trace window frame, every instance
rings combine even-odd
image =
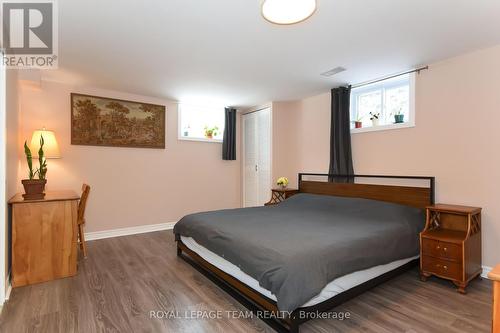
[[[215,139],[217,138],[210,139],[202,137],[186,137],[182,135],[182,109],[183,105],[186,106],[191,106],[195,107],[209,110],[218,108],[221,106],[212,107],[214,106],[201,106],[197,104],[187,103],[183,103],[179,102],[177,105],[177,126],[178,140],[183,141],[205,142],[210,143],[215,143],[222,144],[223,139]],[[222,106],[222,112],[224,112],[224,108]],[[222,133],[224,132],[224,128],[221,132]]]
[[[415,103],[415,88],[416,78],[415,73],[408,74],[409,80],[409,100],[408,121],[402,123],[380,124],[382,125],[373,126],[358,128],[351,128],[350,130],[351,134],[380,131],[399,129],[406,128],[411,128],[416,126]],[[364,90],[369,91],[369,86]],[[350,120],[350,126],[353,121],[355,120]],[[349,113],[351,117],[351,110]],[[351,96],[350,98],[350,104],[351,102]],[[375,83],[373,86],[377,85]],[[352,97],[352,90],[351,95]]]

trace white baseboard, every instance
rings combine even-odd
[[[173,229],[176,222],[168,222],[166,223],[156,224],[131,227],[116,229],[101,231],[93,232],[89,232],[85,233],[85,240],[88,241],[116,237],[145,233],[157,231]]]
[[[487,278],[488,273],[492,270],[492,267],[486,266],[482,266],[482,270],[481,277],[484,278],[488,279],[488,276]]]

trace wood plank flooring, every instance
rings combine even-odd
[[[176,256],[175,246],[171,230],[95,241],[88,243],[89,259],[79,261],[78,276],[14,289],[0,316],[0,332],[62,332],[194,332],[275,332],[263,322],[255,318],[228,318],[226,311],[247,310],[188,264]],[[471,283],[466,296],[458,294],[451,283],[433,278],[424,283],[419,280],[416,268],[336,308],[337,312],[349,312],[351,317],[342,321],[331,319],[313,320],[301,326],[301,333],[319,332],[489,332],[491,320],[491,282],[486,280],[476,280]],[[150,318],[150,311],[179,311],[181,317],[188,311],[199,310],[220,311],[224,314],[221,319],[187,319],[183,318],[165,319]]]

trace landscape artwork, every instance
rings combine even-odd
[[[71,98],[71,144],[78,145],[112,146],[117,147],[165,148],[165,106],[94,96],[72,93]]]

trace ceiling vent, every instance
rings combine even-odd
[[[337,67],[323,73],[321,73],[322,76],[329,77],[344,71],[346,71],[346,68],[341,67]]]

